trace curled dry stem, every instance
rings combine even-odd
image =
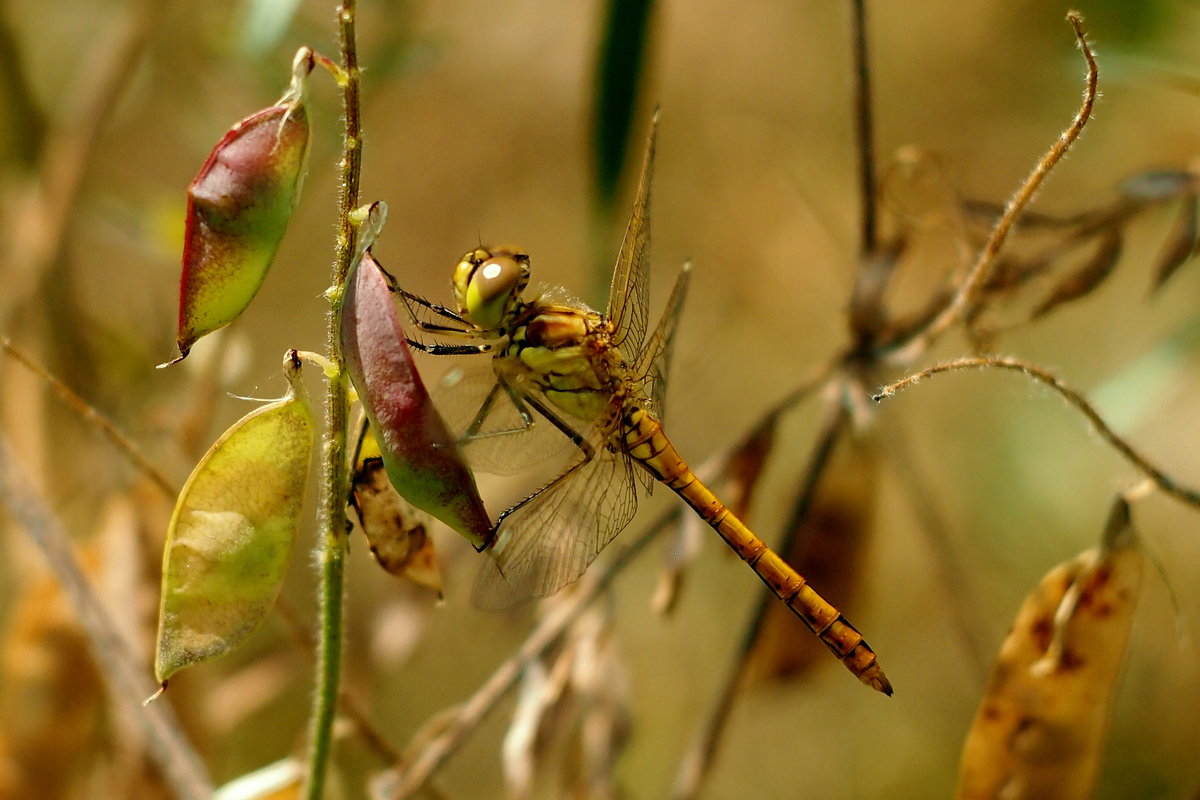
[[[973,369],[1005,369],[1019,372],[1036,381],[1050,387],[1087,418],[1098,435],[1165,493],[1190,505],[1200,508],[1200,491],[1180,484],[1152,463],[1114,431],[1081,393],[1063,382],[1060,378],[1036,365],[1014,358],[990,356],[963,358],[932,366],[882,388],[871,398],[879,402],[927,377],[940,373]]]
[[[1073,121],[1038,162],[1032,171],[1010,199],[966,277],[950,301],[932,321],[891,356],[891,360],[906,363],[925,351],[938,338],[959,321],[970,316],[976,307],[983,289],[994,274],[999,254],[1015,224],[1047,176],[1073,145],[1090,119],[1097,94],[1098,67],[1086,38],[1081,14],[1073,11],[1067,15],[1087,64],[1087,73],[1082,103]]]

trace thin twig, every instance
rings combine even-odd
[[[1200,491],[1179,484],[1153,464],[1110,428],[1099,413],[1081,393],[1067,385],[1056,376],[1034,364],[1012,358],[991,356],[964,358],[932,366],[880,389],[872,398],[877,402],[883,400],[927,377],[940,373],[970,369],[1005,369],[1019,372],[1053,389],[1088,419],[1096,433],[1165,493],[1188,504],[1200,508]]]
[[[395,790],[391,796],[392,800],[404,800],[419,791],[442,764],[459,748],[493,708],[516,684],[526,666],[550,648],[573,622],[598,598],[607,590],[612,581],[682,510],[677,507],[662,514],[628,545],[610,560],[586,575],[569,598],[555,607],[528,636],[514,654],[504,661],[447,722],[438,735],[429,740],[403,773]]]
[[[1087,64],[1086,84],[1081,105],[1072,123],[1059,137],[1010,199],[965,279],[950,302],[929,324],[891,356],[892,360],[903,363],[910,361],[930,346],[933,342],[961,319],[969,317],[976,307],[983,289],[991,278],[998,262],[997,258],[1014,225],[1051,170],[1065,155],[1078,138],[1091,116],[1097,92],[1098,67],[1087,41],[1082,18],[1077,12],[1071,12],[1066,16],[1074,30],[1079,45]]]
[[[759,591],[759,600],[713,706],[680,761],[671,795],[672,800],[690,800],[698,795],[714,759],[751,655],[775,596],[768,591]],[[830,406],[808,463],[785,539],[776,550],[782,554],[789,551],[793,538],[810,511],[820,479],[839,438],[845,435],[849,418],[839,397]]]
[[[60,399],[86,422],[97,427],[101,433],[166,495],[173,498],[177,493],[177,489],[150,461],[132,440],[101,412],[45,368],[15,346],[7,336],[0,334],[0,349],[32,372],[49,386]]]
[[[355,0],[343,0],[337,9],[337,18],[342,74],[340,82],[343,105],[343,145],[338,215],[338,232],[328,294],[331,304],[327,317],[326,356],[332,368],[327,376],[324,428],[318,503],[318,557],[320,568],[320,617],[316,675],[309,734],[308,771],[303,795],[309,800],[321,800],[332,746],[340,679],[343,629],[344,566],[348,546],[346,509],[349,481],[347,458],[347,418],[349,402],[349,384],[340,347],[341,306],[346,280],[355,251],[357,231],[351,215],[359,204],[363,139],[360,121],[360,73],[357,54]]]
[[[874,140],[870,75],[867,44],[867,28],[865,0],[852,0],[852,54],[855,66],[855,94],[854,98],[859,174],[860,216],[860,231],[859,254],[861,259],[865,259],[875,252],[877,245],[877,214],[875,192]]]
[[[210,800],[212,789],[203,763],[182,732],[168,704],[162,699],[144,708],[140,701],[154,690],[148,670],[124,640],[75,557],[70,541],[59,522],[13,457],[5,436],[0,436],[0,500],[43,553],[86,633],[95,658],[109,686],[111,700],[140,726],[147,739],[149,754],[177,797],[187,800]]]

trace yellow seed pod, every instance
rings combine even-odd
[[[200,461],[179,496],[169,527],[165,549],[155,671],[160,683],[181,668],[225,654],[246,639],[258,627],[277,598],[294,545],[309,469],[313,437],[311,413],[296,366],[289,364],[288,378],[293,387],[285,397],[252,411],[225,432]]]
[[[1107,729],[1115,686],[1128,641],[1145,558],[1136,544],[1125,499],[1116,498],[1101,545],[1050,571],[1022,606],[995,663],[980,707],[964,746],[956,795],[959,800],[1051,798],[1084,800],[1092,796]]]

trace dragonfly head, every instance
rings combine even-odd
[[[466,253],[455,268],[453,283],[458,313],[471,323],[487,331],[501,328],[520,303],[520,297],[529,280],[529,257],[515,248],[509,247],[485,248],[481,247]]]

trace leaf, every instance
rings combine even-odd
[[[1119,229],[1113,228],[1105,233],[1096,251],[1086,261],[1056,284],[1048,296],[1039,303],[1032,312],[1031,317],[1036,320],[1062,304],[1084,297],[1101,284],[1112,272],[1120,258],[1122,250],[1122,236]]]
[[[362,434],[352,487],[352,502],[374,558],[385,571],[441,593],[442,583],[432,539],[428,535],[429,517],[404,500],[390,483],[374,434],[369,427]]]
[[[264,281],[300,195],[307,160],[309,125],[304,99],[306,77],[313,67],[312,53],[305,48],[297,54],[291,88],[278,103],[237,122],[213,150],[188,189],[177,336],[180,361],[199,338],[229,324],[246,309]]]
[[[1175,272],[1195,255],[1200,242],[1200,231],[1198,231],[1198,212],[1200,212],[1200,204],[1196,194],[1188,194],[1181,205],[1177,219],[1159,261],[1154,280],[1153,290],[1159,290]]]
[[[431,400],[414,363],[389,291],[389,278],[369,252],[365,252],[349,277],[341,311],[341,344],[348,371],[379,443],[386,473],[401,496],[418,508],[426,511],[468,539],[480,551],[490,542],[493,526],[480,497],[472,474],[463,460],[458,446]]]
[[[604,26],[597,55],[596,84],[593,121],[596,174],[596,192],[599,207],[607,212],[614,202],[617,184],[625,161],[639,84],[642,78],[645,53],[649,37],[649,20],[654,4],[653,0],[608,0]]]
[[[1101,546],[1052,569],[1024,602],[996,660],[981,704],[963,749],[956,799],[969,800],[980,798],[1083,800],[1093,794],[1117,678],[1129,638],[1145,557],[1137,547],[1127,502],[1119,496],[1113,504]]]
[[[313,435],[311,412],[298,377],[298,366],[289,364],[288,376],[291,387],[287,395],[248,414],[223,434],[197,465],[178,498],[168,532],[164,556],[155,676],[163,683],[178,669],[225,654],[245,640],[260,624],[278,596],[294,544],[309,468]]]

